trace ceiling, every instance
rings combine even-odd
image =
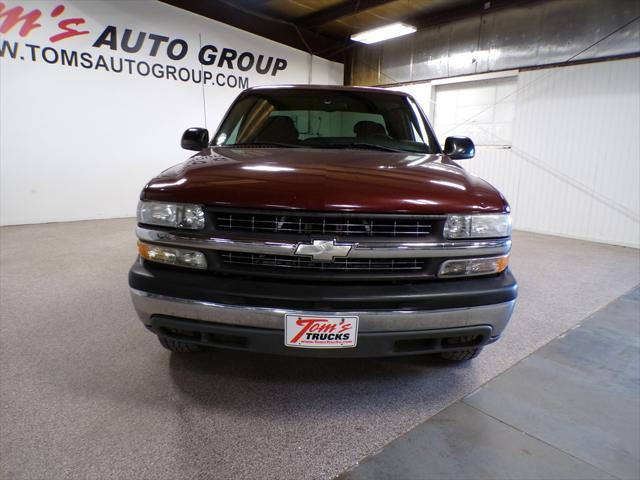
[[[517,0],[306,0],[160,0],[167,3],[297,48],[334,60],[343,61],[345,53],[354,45],[348,38],[353,34],[394,22],[402,21],[421,28],[463,16],[472,15],[484,9]]]
[[[352,34],[401,20],[407,21],[419,15],[426,15],[473,3],[469,0],[402,0],[372,1],[362,0],[358,1],[330,0],[268,0],[263,2],[248,0],[242,0],[235,3],[250,9],[256,7],[273,16],[291,21],[303,27],[312,28],[322,34],[337,38],[347,38]]]

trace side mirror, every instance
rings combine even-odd
[[[189,150],[199,151],[208,146],[209,142],[209,133],[207,129],[201,128],[189,128],[183,133],[181,141],[181,148]]]
[[[473,142],[470,138],[461,136],[452,136],[445,139],[444,154],[453,159],[468,159],[474,157],[475,153],[475,147]]]

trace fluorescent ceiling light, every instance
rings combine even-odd
[[[413,33],[416,31],[415,27],[398,22],[370,30],[350,36],[351,40],[367,44],[371,44]]]

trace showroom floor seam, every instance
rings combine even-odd
[[[474,394],[471,394],[461,400],[466,405],[480,413],[497,421],[525,435],[535,441],[542,443],[555,450],[574,459],[579,462],[586,464],[605,475],[611,475],[611,474],[584,460],[571,454],[571,453],[548,442],[543,439],[538,437],[509,423],[478,408],[477,408],[463,400],[470,397]],[[623,480],[619,477],[613,477],[619,480]]]
[[[582,323],[590,318],[599,311],[607,307],[613,303],[637,290],[640,287],[636,286],[631,289],[624,294],[610,302],[606,306],[596,310],[591,313],[585,318],[569,328],[555,338],[550,340],[546,345],[557,339],[562,339],[569,333],[577,328],[581,327]],[[521,430],[499,418],[491,415],[465,402],[468,406],[489,417],[532,438],[533,439],[545,443],[549,446],[566,454],[572,456],[570,453],[558,448],[551,444],[549,444],[542,439],[538,438],[523,430]],[[471,397],[482,390],[485,386],[494,379],[491,379],[471,393],[456,399],[454,403],[459,402],[464,402],[465,399]],[[503,375],[519,365],[518,364],[535,354],[538,350],[532,352],[520,361],[507,369],[498,375]],[[390,444],[396,440],[394,440],[370,456],[375,456],[382,452]],[[443,409],[433,415],[435,416],[448,407],[444,407]],[[429,422],[428,418],[424,423]],[[598,468],[592,465],[591,466],[597,469]],[[579,460],[577,457],[573,457]],[[418,428],[419,426],[414,427]]]
[[[419,479],[444,478],[450,474],[458,478],[507,478],[520,479],[545,477],[527,477],[525,464],[529,459],[516,457],[513,461],[494,469],[489,465],[484,465],[485,470],[477,471],[477,466],[464,460],[469,453],[460,448],[460,439],[469,436],[469,426],[456,421],[459,416],[449,413],[461,408],[477,412],[473,416],[486,417],[570,459],[555,464],[556,470],[543,472],[552,478],[590,479],[595,478],[634,479],[640,475],[640,440],[636,435],[640,428],[640,392],[638,386],[640,379],[640,366],[626,372],[624,358],[619,362],[617,374],[621,379],[608,385],[613,389],[605,405],[613,411],[623,407],[612,422],[599,425],[603,445],[596,448],[583,440],[582,451],[578,447],[582,431],[571,432],[571,426],[585,429],[583,421],[571,422],[570,415],[579,416],[581,409],[598,411],[602,404],[592,405],[586,399],[572,412],[557,413],[562,404],[571,402],[572,389],[565,390],[568,397],[558,393],[563,383],[570,384],[573,379],[564,377],[573,370],[558,373],[557,364],[571,366],[578,377],[580,369],[588,369],[590,375],[609,375],[608,366],[616,360],[602,355],[585,368],[580,352],[589,344],[578,337],[588,335],[590,341],[626,342],[629,347],[624,353],[636,359],[640,349],[640,287],[636,287],[604,307],[471,393],[392,442],[376,454],[367,458],[338,477],[345,480],[354,480],[368,478],[406,478]],[[545,416],[555,416],[564,422],[564,428],[555,433],[552,423],[534,433],[526,424],[532,424],[526,405],[522,406],[514,399],[522,399],[523,395],[518,393],[516,380],[525,376],[529,364],[535,364],[538,357],[555,359],[551,369],[545,368],[544,375],[537,380],[547,379],[554,382],[557,404],[546,402]],[[607,434],[620,435],[621,439],[615,445],[606,445]],[[616,457],[622,449],[629,454],[623,461]],[[485,392],[494,390],[500,392],[500,396],[489,397]],[[482,452],[490,456],[500,456],[500,450]],[[483,449],[482,445],[471,445],[465,447],[474,450]],[[539,382],[537,391],[545,391],[545,383]],[[608,458],[600,452],[611,446]],[[423,456],[414,455],[418,447],[425,447],[419,451]],[[511,440],[527,443],[516,436]],[[540,456],[556,455],[548,451]],[[626,397],[629,402],[615,401]],[[628,338],[627,332],[634,334]]]

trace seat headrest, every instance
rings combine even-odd
[[[380,124],[375,122],[369,121],[359,121],[354,125],[353,130],[357,137],[365,137],[379,135],[386,135],[385,128]]]
[[[261,132],[257,135],[256,140],[264,142],[287,143],[293,143],[298,141],[299,132],[296,128],[292,119],[287,116],[275,116],[269,118],[266,123]]]

